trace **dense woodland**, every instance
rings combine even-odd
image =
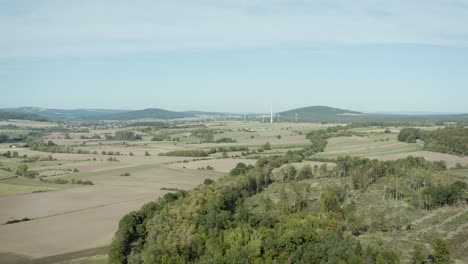
[[[414,143],[418,140],[421,140],[424,144],[424,149],[431,151],[461,155],[468,155],[468,127],[462,126],[456,126],[454,127],[447,127],[433,131],[424,131],[420,129],[414,128],[406,128],[401,130],[398,136],[398,140],[403,142]]]
[[[385,181],[388,187],[382,194],[389,200],[405,200],[417,209],[430,211],[441,206],[467,203],[467,183],[460,181],[439,181],[446,168],[445,162],[430,162],[420,158],[410,157],[395,161],[383,161],[346,157],[337,158],[335,169],[328,169],[326,165],[319,168],[306,165],[299,169],[294,166],[286,164],[297,160],[298,153],[274,159],[261,159],[252,167],[241,163],[227,176],[217,182],[209,181],[190,192],[183,191],[167,194],[157,201],[147,204],[140,210],[129,214],[122,219],[110,250],[110,263],[399,263],[404,260],[398,250],[384,243],[361,243],[356,237],[367,232],[386,232],[407,228],[398,223],[391,224],[381,219],[369,223],[360,218],[350,197],[353,191],[363,192],[378,180]],[[432,244],[432,253],[428,252],[415,241],[412,255],[413,263],[450,263],[450,253],[444,240],[436,237]],[[330,185],[321,192],[319,200],[310,199],[309,179],[326,178],[347,179],[345,185]],[[289,185],[293,191],[281,190],[276,201],[261,195],[273,185]],[[252,198],[257,202],[255,208],[251,207]]]

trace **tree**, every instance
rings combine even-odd
[[[310,165],[309,164],[305,164],[300,170],[297,178],[300,180],[307,179],[311,179],[313,176],[312,169]]]
[[[135,140],[136,138],[135,133],[132,131],[117,131],[115,134],[115,139],[118,140]]]
[[[321,196],[322,204],[322,210],[325,212],[339,212],[340,210],[340,202],[338,197],[336,193],[330,190],[326,190],[328,191],[323,192]]]
[[[376,257],[376,264],[385,264],[385,260],[382,254],[380,252]]]
[[[25,164],[21,164],[17,167],[16,174],[17,175],[22,176],[26,176],[26,175],[28,171],[28,166]]]
[[[281,170],[283,178],[283,181],[286,182],[294,181],[296,177],[297,171],[294,165],[289,165],[285,168],[284,168]]]
[[[0,143],[8,142],[9,138],[9,136],[4,134],[0,134]]]
[[[271,146],[269,142],[267,142],[263,145],[263,149],[266,150],[271,150]]]
[[[450,253],[446,242],[442,238],[438,237],[432,241],[432,247],[434,251],[434,263],[439,264],[446,264],[450,263]]]
[[[427,255],[422,244],[418,243],[413,246],[413,251],[411,255],[411,263],[414,264],[422,264],[426,262],[427,256]]]

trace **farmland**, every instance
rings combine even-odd
[[[259,158],[269,158],[282,156],[299,151],[311,143],[306,137],[308,132],[322,130],[342,124],[290,123],[232,122],[214,122],[200,124],[196,122],[174,123],[165,128],[159,128],[127,126],[123,122],[85,127],[81,124],[71,124],[66,127],[60,127],[56,124],[22,120],[5,122],[2,132],[11,136],[28,135],[32,132],[42,131],[42,141],[55,148],[67,145],[69,153],[60,153],[32,150],[19,144],[0,143],[0,154],[10,152],[10,157],[0,157],[0,223],[18,220],[29,219],[15,223],[0,225],[0,260],[4,259],[6,263],[27,263],[30,259],[48,261],[55,256],[63,261],[81,263],[106,261],[105,254],[96,250],[108,247],[112,240],[120,219],[130,211],[138,210],[141,206],[171,192],[197,188],[207,179],[217,180],[227,175],[239,162],[254,166]],[[303,158],[305,159],[294,163],[298,170],[306,163],[316,170],[324,165],[330,170],[336,168],[333,160],[340,156],[368,157],[383,160],[395,160],[409,155],[424,157],[429,160],[444,160],[451,168],[457,163],[468,164],[467,158],[446,154],[423,151],[420,144],[399,142],[396,138],[400,128],[390,126],[387,132],[383,127],[352,128],[353,136],[328,137],[325,151]],[[308,182],[319,194],[328,179],[317,179]],[[139,136],[139,139],[117,140],[114,136],[120,131],[130,131],[129,136]],[[280,185],[271,185],[264,194],[274,199]],[[27,165],[26,174],[18,174],[19,166]],[[205,152],[204,157],[187,156],[192,153]],[[380,184],[372,186],[368,194],[372,195],[372,188],[383,188]],[[460,237],[459,231],[446,231],[453,232],[453,237]],[[373,199],[369,196],[358,196],[358,199]],[[272,172],[279,175],[282,171],[278,168]],[[372,236],[366,236],[362,239],[373,240]]]

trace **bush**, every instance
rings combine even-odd
[[[210,185],[211,184],[215,182],[211,179],[205,179],[203,183],[205,185]]]
[[[237,142],[237,141],[231,138],[221,138],[215,141],[217,143],[233,143]]]
[[[163,141],[164,139],[164,137],[160,135],[154,135],[151,140],[152,141]]]
[[[298,178],[300,180],[307,179],[311,179],[313,176],[313,174],[311,166],[308,164],[307,164],[303,166],[302,167],[299,171]]]
[[[133,131],[117,131],[115,134],[115,140],[136,140],[137,138],[137,137]]]
[[[231,176],[235,176],[243,174],[250,169],[254,168],[253,167],[252,165],[247,165],[241,162],[237,164],[235,168],[230,171],[229,175]]]
[[[172,151],[164,153],[160,153],[159,156],[172,156],[189,157],[207,157],[208,155],[209,154],[202,150],[180,150],[178,151]]]
[[[28,171],[28,166],[25,164],[21,164],[19,165],[18,166],[16,171],[16,175],[21,176],[26,176]]]
[[[132,175],[128,172],[127,172],[120,174],[120,176],[130,176]]]
[[[33,220],[28,218],[24,218],[22,219],[18,219],[10,220],[4,223],[4,225],[17,223],[22,222]]]
[[[271,150],[271,146],[269,142],[268,142],[264,144],[263,147],[264,150]]]

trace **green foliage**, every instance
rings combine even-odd
[[[198,129],[200,130],[195,130],[191,133],[193,137],[194,136],[200,138],[200,142],[203,143],[209,143],[214,142],[214,136],[212,131],[208,129]]]
[[[398,140],[405,142],[412,143],[416,142],[416,139],[420,139],[424,141],[424,149],[426,150],[438,152],[455,154],[462,155],[468,155],[468,128],[461,126],[455,127],[448,127],[441,129],[433,131],[423,131],[419,129],[411,128],[406,128],[401,130],[398,136]]]
[[[466,198],[467,183],[458,180],[447,186],[440,185],[436,186],[430,186],[424,189],[423,194],[427,196],[428,198],[426,205],[427,208],[431,208],[434,206],[452,205],[458,202],[465,200]]]
[[[237,142],[237,141],[231,138],[229,138],[223,137],[225,138],[221,138],[215,141],[217,143],[233,143]]]
[[[296,167],[290,164],[286,166],[287,167],[281,169],[280,173],[283,182],[288,182],[293,181],[296,179],[297,171]]]
[[[147,235],[146,225],[149,220],[167,204],[169,204],[187,195],[186,191],[180,191],[176,193],[168,193],[155,202],[152,202],[145,205],[139,210],[128,214],[121,219],[119,223],[119,227],[115,235],[109,250],[109,263],[127,263],[127,255],[133,251],[138,252],[142,250],[145,241],[141,239]]]
[[[129,140],[127,141],[135,140],[139,139],[139,136],[138,138],[136,134],[135,136],[135,132],[127,130],[125,131],[117,131],[115,134],[115,140]]]
[[[269,142],[267,142],[263,145],[263,149],[266,150],[271,150],[271,146]]]
[[[327,212],[334,212],[336,213],[341,212],[341,205],[344,200],[344,196],[345,196],[344,190],[336,186],[331,186],[326,189],[321,195],[322,207],[322,211]]]
[[[190,157],[207,157],[208,155],[209,154],[202,150],[181,150],[177,151],[173,151],[157,154],[160,156],[173,156]]]
[[[165,140],[165,137],[161,135],[154,135],[151,140],[152,141],[161,141]]]
[[[25,164],[22,164],[18,165],[18,166],[16,170],[16,175],[21,176],[26,176],[28,172],[28,166]]]
[[[69,146],[59,145],[57,145],[51,141],[49,141],[45,144],[41,142],[35,141],[28,143],[30,149],[36,151],[48,152],[55,153],[73,153],[73,147]]]
[[[229,175],[232,176],[237,176],[243,174],[249,170],[253,168],[253,166],[252,165],[248,165],[248,166],[244,163],[241,162],[237,164],[235,168],[230,171]]]
[[[326,131],[328,130],[319,130],[317,131],[313,131],[308,133],[306,137],[311,141],[311,144],[304,148],[304,156],[310,156],[320,152],[323,152],[328,142],[327,143],[326,139],[332,136]]]
[[[432,242],[432,247],[434,251],[434,263],[437,264],[446,264],[451,263],[450,253],[446,241],[439,237],[435,238]]]
[[[425,252],[423,245],[419,243],[418,243],[413,246],[413,250],[411,254],[411,263],[414,264],[422,264],[426,263],[427,257],[427,252]]]
[[[111,263],[400,263],[399,254],[382,243],[374,244],[367,241],[364,247],[355,237],[369,230],[386,232],[395,227],[389,225],[386,212],[370,209],[370,223],[366,222],[356,204],[348,197],[356,197],[347,184],[329,186],[323,189],[320,196],[321,210],[317,210],[310,184],[305,180],[311,178],[316,171],[306,164],[299,171],[291,164],[284,166],[279,177],[273,177],[272,170],[278,168],[294,159],[294,155],[286,155],[281,157],[258,160],[255,166],[239,163],[230,173],[231,177],[225,177],[216,182],[207,179],[193,191],[169,202],[153,202],[150,208],[131,213],[122,220],[111,247]],[[415,193],[422,195],[424,191],[440,185],[433,185],[431,179],[433,173],[438,176],[444,172],[445,164],[412,157],[395,161],[383,161],[346,157],[339,157],[336,168],[321,167],[320,177],[347,177],[360,179],[357,175],[365,174],[368,183],[362,185],[358,184],[358,189],[377,180],[385,181],[389,195],[411,199]],[[462,199],[466,186],[457,182],[444,185],[451,197]],[[434,250],[438,252],[438,259],[446,260],[447,251],[440,242],[434,242]],[[415,247],[414,263],[426,258],[427,253]]]
[[[421,131],[420,129],[412,128],[405,128],[401,130],[398,136],[398,140],[404,142],[411,143],[415,143],[416,141],[416,139],[420,139],[421,137]]]
[[[298,180],[311,179],[313,176],[312,168],[309,164],[305,164],[307,165],[302,166],[298,173],[297,178]]]

